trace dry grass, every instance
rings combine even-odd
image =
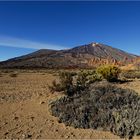
[[[105,139],[111,139],[120,138],[108,132],[100,131],[89,129],[86,130],[82,129],[75,129],[71,127],[66,126],[63,124],[58,122],[57,118],[53,117],[50,113],[48,104],[53,101],[62,96],[58,94],[50,94],[48,87],[52,82],[53,80],[58,79],[55,72],[38,71],[40,72],[30,71],[18,71],[18,76],[15,78],[9,76],[9,71],[6,71],[0,79],[0,111],[1,109],[0,118],[0,139],[9,138],[61,138],[59,139],[66,138],[77,138],[82,139],[80,138]],[[137,80],[131,83],[125,83],[118,86],[129,87],[135,90],[135,87],[137,87],[136,89],[140,94],[140,81]]]

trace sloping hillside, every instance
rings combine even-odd
[[[71,49],[63,50],[57,51],[59,50],[53,50],[43,49],[27,55],[11,59],[0,63],[0,67],[3,68],[76,68],[95,67],[99,65],[106,64],[112,64],[123,65],[127,63],[132,63],[134,58],[138,57],[136,56],[123,51],[116,48],[111,47],[103,44],[95,43],[91,43],[91,44],[75,47]]]

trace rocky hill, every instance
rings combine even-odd
[[[33,53],[19,57],[14,58],[6,61],[0,62],[0,67],[3,68],[84,68],[95,67],[104,64],[112,64],[121,65],[121,66],[126,64],[133,63],[133,60],[138,57],[137,56],[123,51],[116,48],[114,48],[110,46],[98,43],[90,43],[90,44],[74,47],[75,48],[64,50],[54,50],[42,49]]]

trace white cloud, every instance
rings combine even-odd
[[[21,48],[25,48],[40,49],[55,49],[57,50],[66,49],[66,47],[57,45],[48,44],[36,42],[22,39],[10,37],[4,36],[0,36],[0,46],[16,47]]]

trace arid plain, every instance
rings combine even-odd
[[[38,138],[51,139],[55,138],[66,139],[70,138],[71,139],[76,139],[80,138],[85,139],[121,139],[117,136],[116,136],[109,132],[93,130],[94,129],[76,129],[72,127],[65,126],[63,123],[59,123],[56,117],[52,116],[49,109],[49,103],[64,95],[55,93],[54,94],[50,93],[48,86],[52,83],[53,80],[58,78],[56,72],[46,71],[21,71],[23,72],[17,71],[15,75],[11,72],[7,72],[1,73],[0,82],[0,111],[1,109],[0,118],[0,139],[17,138],[33,138],[37,139]],[[117,85],[126,88],[130,88],[134,90],[140,94],[140,80],[134,79],[133,81],[122,84]],[[134,139],[140,139],[140,137],[134,137]]]

